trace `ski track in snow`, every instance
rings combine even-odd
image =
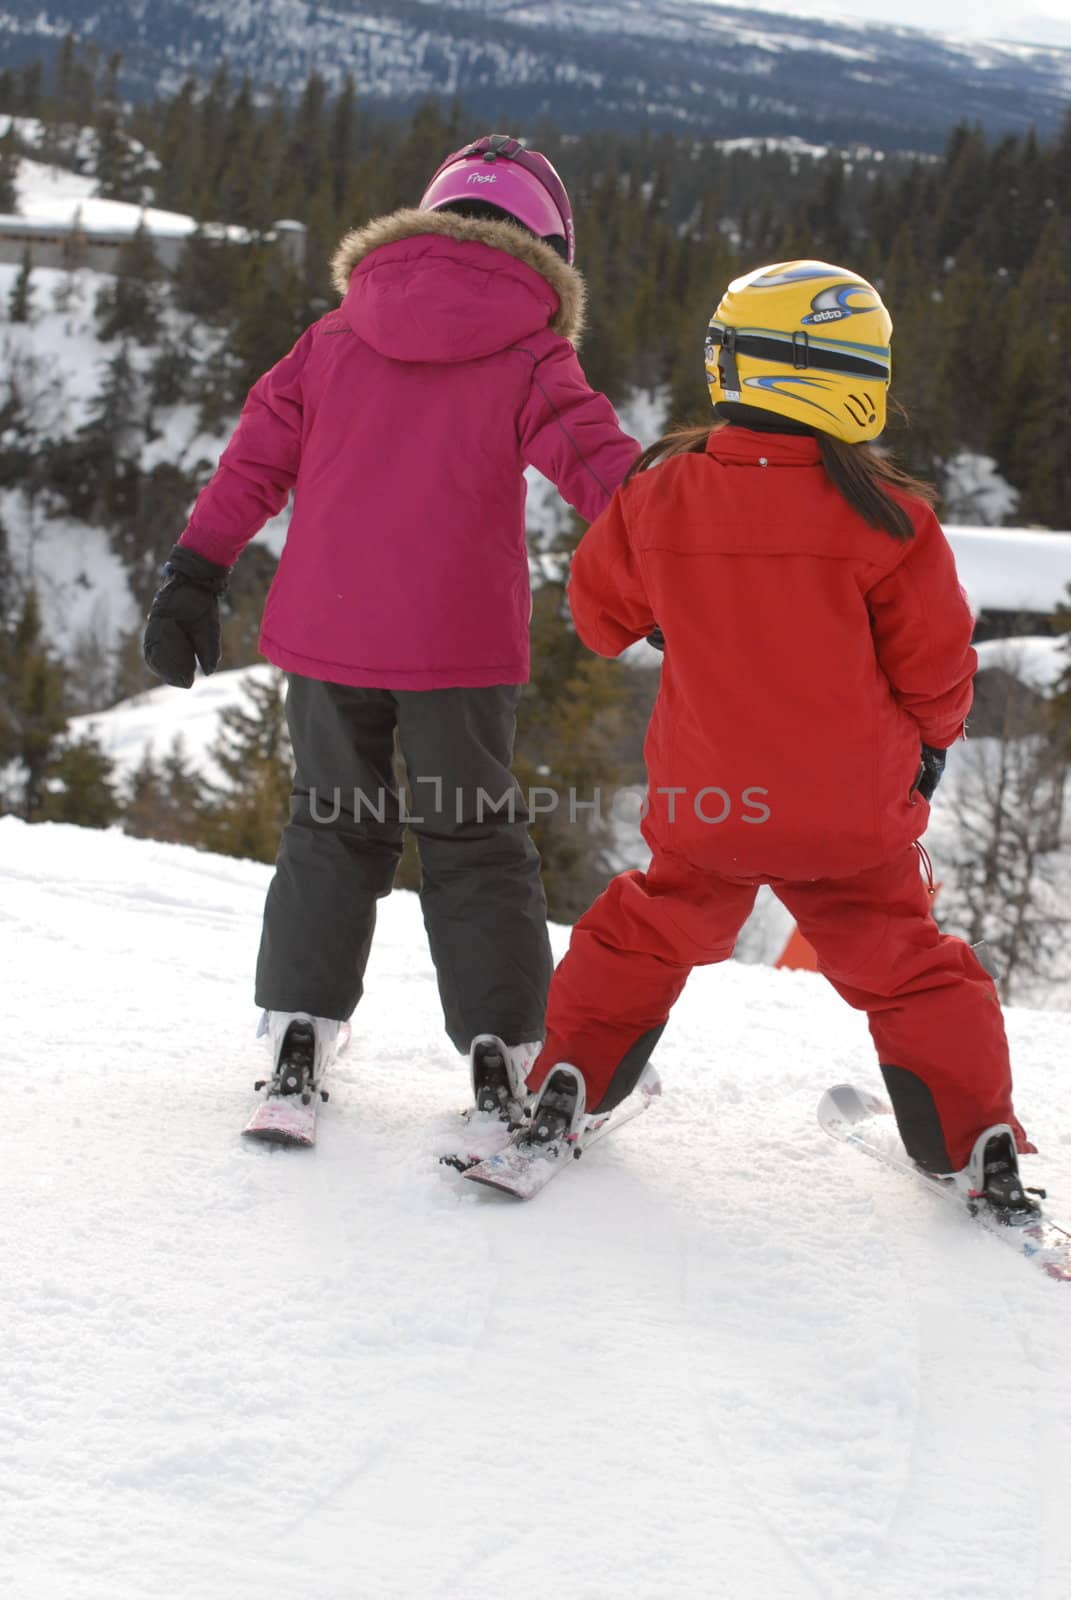
[[[239,1137],[264,1060],[250,989],[268,868],[139,840],[0,820],[0,964],[9,1091],[0,1201],[4,1222],[5,1401],[0,1413],[0,1589],[22,1600],[436,1600],[456,1597],[789,1600],[999,1600],[1067,1600],[1071,1578],[1061,1490],[1071,1437],[1067,1285],[1048,1282],[930,1195],[825,1138],[814,1119],[821,1089],[840,1078],[876,1082],[865,1025],[817,978],[733,963],[695,975],[659,1050],[666,1096],[526,1207],[460,1182],[436,1157],[464,1141],[465,1068],[444,1040],[416,898],[398,893],[385,904],[352,1046],[336,1067],[315,1153],[246,1146]],[[1071,1045],[1068,1013],[1009,1013],[1021,1113],[1038,1140],[1056,1212],[1071,1215],[1071,1108],[1061,1080]]]

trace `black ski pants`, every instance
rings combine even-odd
[[[530,838],[523,796],[510,770],[520,686],[401,691],[346,686],[290,675],[286,712],[296,767],[291,809],[267,898],[256,980],[256,1004],[272,1010],[301,1010],[337,1020],[350,1017],[361,996],[379,899],[390,893],[407,825],[415,833],[421,866],[420,897],[448,1033],[456,1048],[466,1053],[475,1034],[491,1031],[511,1045],[541,1039],[552,964],[538,854]],[[392,765],[396,728],[408,772],[411,815],[405,816]]]

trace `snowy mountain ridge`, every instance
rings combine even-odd
[[[293,88],[313,69],[334,86],[349,71],[364,102],[403,109],[430,95],[461,99],[473,117],[530,125],[546,117],[568,128],[650,126],[729,136],[795,134],[843,141],[863,140],[887,149],[939,146],[950,124],[974,119],[993,130],[1055,130],[1071,87],[1071,51],[1057,47],[963,40],[891,26],[787,15],[701,0],[620,0],[613,5],[572,0],[335,0],[330,8],[300,0],[170,0],[150,7],[145,0],[56,0],[44,11],[36,0],[0,0],[0,67],[55,48],[67,32],[124,53],[126,88],[139,95],[174,88],[189,72],[207,78],[224,59],[235,73]]]

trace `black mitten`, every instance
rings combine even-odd
[[[946,751],[923,744],[921,748],[921,763],[915,787],[925,800],[931,801],[943,774],[946,760]]]
[[[145,630],[143,644],[144,659],[150,670],[171,686],[191,687],[197,662],[207,676],[216,670],[221,656],[221,631],[219,599],[226,589],[229,570],[179,545],[174,546],[163,569],[164,581],[153,600]]]

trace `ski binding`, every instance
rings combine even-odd
[[[843,1083],[826,1091],[818,1106],[818,1121],[825,1132],[839,1141],[850,1144],[881,1164],[906,1176],[921,1180],[933,1191],[985,1228],[987,1232],[1033,1263],[1049,1277],[1061,1281],[1071,1281],[1071,1232],[1040,1211],[1035,1219],[1016,1225],[1001,1221],[989,1205],[965,1194],[952,1179],[932,1176],[912,1162],[900,1139],[891,1106],[879,1096]]]
[[[458,1167],[464,1179],[501,1192],[520,1200],[530,1200],[575,1159],[579,1159],[591,1146],[647,1110],[654,1099],[661,1095],[661,1084],[655,1068],[648,1066],[636,1089],[616,1107],[602,1115],[588,1115],[578,1133],[537,1140],[531,1137],[532,1125],[529,1121],[514,1132],[504,1148],[485,1158],[463,1166],[460,1158],[441,1158],[449,1164]]]

